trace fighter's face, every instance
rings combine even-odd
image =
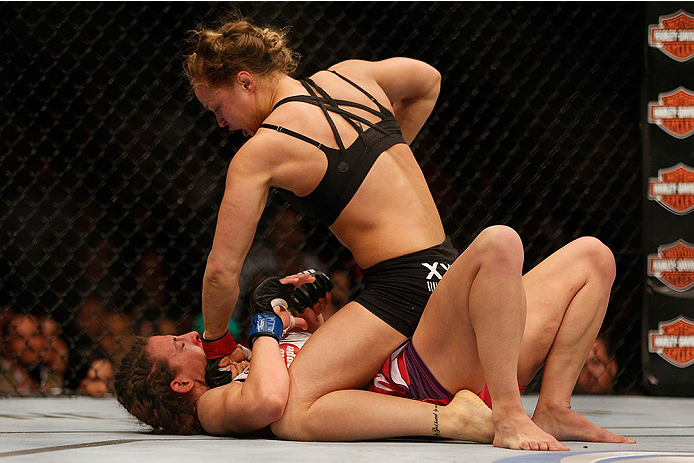
[[[239,83],[234,83],[228,86],[218,87],[213,87],[206,85],[197,86],[194,91],[197,98],[206,109],[213,112],[220,127],[225,127],[232,131],[241,130],[244,136],[253,136],[258,129],[257,123],[252,116],[255,113],[252,96],[243,85]]]
[[[606,347],[603,344],[596,340],[581,372],[577,384],[580,390],[587,393],[598,394],[607,392],[611,390],[614,382],[614,378],[616,374],[616,361],[610,357]]]
[[[179,336],[166,335],[168,336],[154,336],[148,339],[148,352],[153,358],[166,360],[174,370],[189,376],[193,379],[200,381],[204,381],[204,376],[207,359],[202,347],[202,340],[197,332],[193,331]]]
[[[173,369],[180,375],[187,377],[204,384],[205,369],[207,364],[207,359],[202,347],[202,340],[197,332],[192,331],[180,336],[167,335],[150,337],[148,343],[148,351],[153,358],[166,360]],[[240,347],[230,355],[228,360],[225,360],[219,364],[230,369],[233,378],[239,375],[249,366],[249,362],[245,359],[244,351]]]

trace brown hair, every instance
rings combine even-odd
[[[165,360],[154,360],[147,351],[148,338],[137,336],[132,341],[130,348],[120,359],[115,375],[115,387],[116,397],[126,410],[142,422],[151,426],[155,432],[170,434],[204,434],[205,432],[197,417],[195,404],[171,390],[170,383],[175,378],[176,372]]]
[[[221,26],[214,28],[200,26],[190,32],[191,53],[184,58],[184,74],[193,87],[202,84],[216,86],[229,82],[243,69],[260,75],[265,75],[278,71],[290,75],[296,70],[300,55],[287,46],[287,30],[273,27],[259,27],[234,13]]]

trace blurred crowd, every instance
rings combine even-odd
[[[154,321],[147,317],[138,319],[131,314],[110,310],[98,298],[88,298],[79,308],[70,322],[64,326],[47,316],[41,317],[16,311],[10,307],[0,308],[0,394],[26,395],[77,392],[93,396],[103,396],[113,392],[114,366],[119,354],[127,350],[132,334],[146,336],[150,335],[182,333],[194,329],[202,334],[201,313],[173,321],[163,314]],[[349,300],[356,284],[350,271],[330,271],[335,287],[332,293],[332,302],[323,315],[328,318]],[[240,342],[245,342],[248,328],[248,316],[246,300],[240,300],[230,324],[231,331]],[[253,288],[244,288],[246,294]]]
[[[59,320],[49,314],[38,315],[17,306],[0,307],[0,395],[23,395],[78,393],[93,396],[105,396],[113,393],[113,375],[118,356],[127,350],[133,334],[142,336],[178,334],[194,330],[202,334],[204,329],[200,310],[174,311],[175,303],[170,300],[166,283],[167,267],[164,257],[154,249],[143,252],[138,264],[132,270],[138,285],[126,308],[110,295],[115,294],[112,287],[96,289],[78,301],[73,309]],[[249,304],[250,294],[261,279],[269,275],[286,275],[310,268],[326,271],[333,281],[332,302],[323,315],[327,319],[357,295],[361,288],[359,267],[348,257],[334,256],[326,258],[309,245],[310,235],[298,214],[293,209],[282,209],[271,215],[266,236],[261,236],[250,250],[240,277],[240,296],[229,323],[229,330],[239,342],[245,343],[251,315]],[[604,394],[613,392],[618,368],[614,351],[608,337],[601,334],[596,341],[578,380],[575,393]],[[102,281],[107,267],[115,262],[113,247],[105,244],[94,251],[99,257],[86,260],[85,272],[92,281]]]
[[[163,316],[155,322],[134,320],[131,315],[108,310],[98,299],[90,298],[79,308],[70,324],[63,327],[51,318],[18,313],[6,306],[0,313],[0,394],[25,395],[44,394],[79,393],[97,397],[112,394],[114,366],[119,354],[127,350],[132,334],[147,335],[181,333],[193,328],[202,334],[201,313],[190,322],[193,326],[185,326]],[[618,366],[609,338],[601,334],[595,342],[577,382],[575,393],[586,394],[608,394],[613,392]],[[352,298],[358,285],[352,271],[344,270],[332,270],[330,275],[334,285],[331,304],[324,313],[326,320]],[[246,301],[240,300],[229,326],[237,339],[245,343],[248,326],[248,314],[245,310]]]
[[[170,302],[166,283],[167,267],[164,257],[155,250],[144,251],[138,265],[132,270],[138,284],[132,302],[125,307],[113,296],[113,288],[96,288],[78,301],[68,315],[58,319],[50,314],[37,314],[16,305],[0,307],[0,395],[38,395],[72,393],[100,396],[112,394],[114,369],[120,354],[127,351],[133,335],[143,336],[177,334],[195,330],[202,334],[204,330],[201,311],[173,311],[175,304]],[[290,209],[285,209],[272,216],[270,234],[259,241],[250,251],[240,278],[241,293],[229,324],[232,335],[244,344],[252,314],[249,308],[250,293],[260,280],[269,275],[286,275],[310,268],[322,270],[329,274],[334,284],[331,304],[324,313],[326,320],[360,291],[359,268],[346,259],[320,259],[314,249],[308,250],[306,232],[297,213]],[[84,272],[94,281],[103,281],[107,264],[114,262],[112,246],[103,245],[95,252],[99,257],[87,261]]]

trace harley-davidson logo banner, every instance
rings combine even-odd
[[[681,10],[673,14],[665,16],[660,16],[658,25],[649,25],[648,42],[649,46],[656,48],[672,59],[682,62],[690,60],[694,55],[694,16],[683,10]]]
[[[680,315],[675,319],[658,323],[658,330],[650,330],[648,334],[649,341],[648,346],[649,352],[657,354],[671,364],[680,368],[686,368],[694,363],[694,321]]]
[[[641,203],[643,214],[640,266],[644,271],[642,289],[642,313],[643,329],[641,337],[643,388],[652,395],[690,396],[694,388],[694,271],[694,166],[694,50],[694,9],[691,2],[645,2],[643,6],[645,15],[642,25],[644,58],[640,125],[641,129],[643,162]]]
[[[683,139],[691,136],[694,132],[694,92],[683,87],[680,87],[670,92],[658,94],[658,102],[651,102],[648,106],[648,122],[657,125],[667,133],[676,138]]]
[[[693,245],[681,239],[673,243],[667,245],[659,246],[657,254],[650,254],[648,257],[648,276],[654,277],[673,290],[679,292],[684,292],[694,287],[694,245]]]
[[[649,184],[648,199],[656,201],[662,206],[671,212],[678,215],[686,215],[694,210],[694,168],[688,166],[682,163],[679,163],[672,167],[658,170],[658,178],[649,178]]]

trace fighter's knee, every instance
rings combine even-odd
[[[520,237],[516,231],[509,227],[501,225],[496,225],[485,229],[478,235],[480,251],[484,257],[497,261],[503,261],[509,264],[516,263],[522,267],[524,256],[523,244]]]
[[[587,236],[578,239],[576,244],[580,244],[582,257],[587,264],[591,273],[595,274],[606,281],[612,282],[616,275],[616,265],[614,256],[610,248],[603,243],[598,238]]]

